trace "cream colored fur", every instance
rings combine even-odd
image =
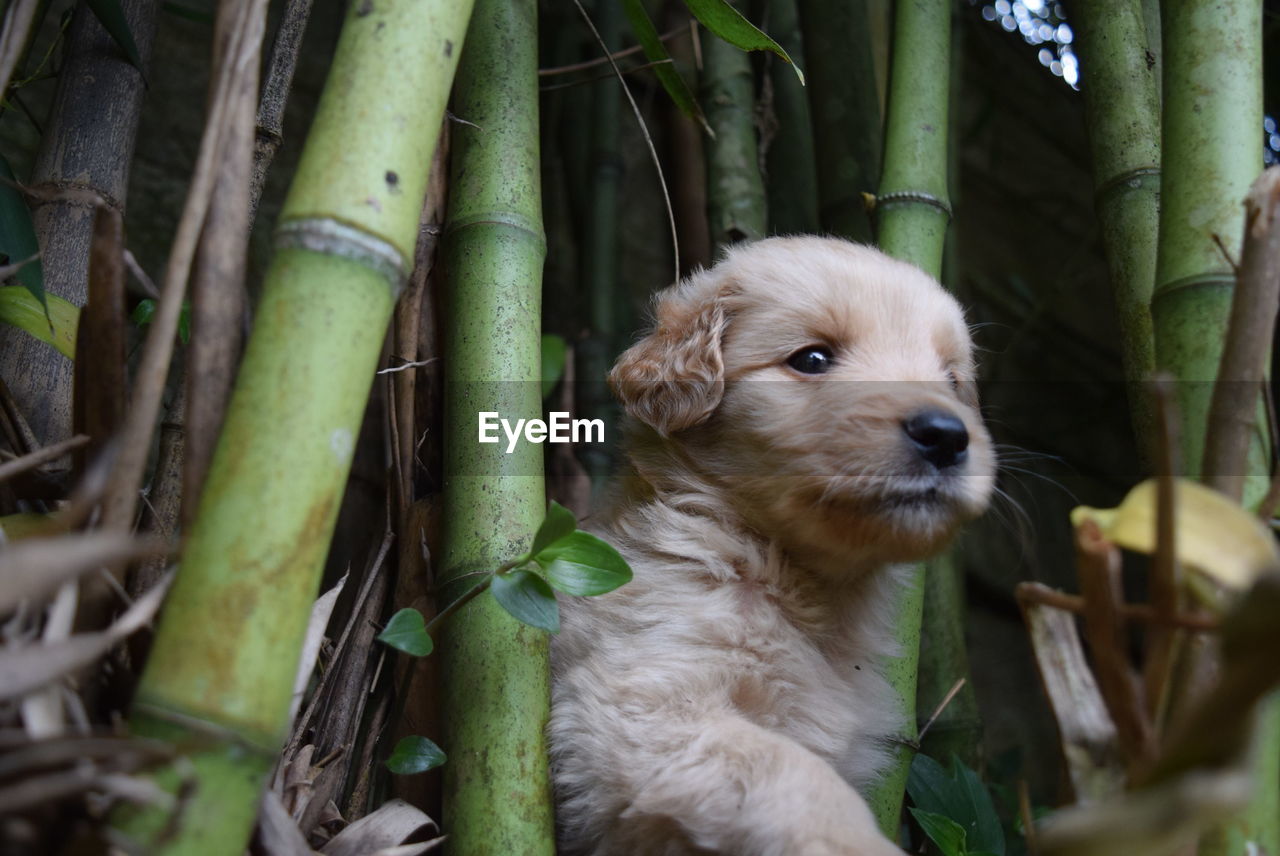
[[[970,339],[959,306],[932,278],[871,248],[827,238],[776,238],[733,249],[725,260],[659,295],[654,330],[621,357],[609,379],[634,421],[628,444],[631,467],[598,529],[631,563],[635,580],[607,596],[562,600],[563,629],[553,643],[553,709],[550,732],[562,852],[574,854],[733,854],[744,856],[901,853],[880,833],[858,789],[873,781],[888,757],[886,737],[896,729],[890,690],[876,666],[896,654],[889,621],[904,576],[898,563],[936,553],[961,523],[983,511],[994,483],[991,444],[976,409]],[[903,432],[903,420],[925,408],[955,414],[969,432],[967,460],[940,471],[922,460]],[[828,348],[835,360],[826,374],[803,374],[786,363],[790,356],[814,344]]]

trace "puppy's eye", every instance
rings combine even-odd
[[[821,374],[830,370],[834,364],[833,354],[827,348],[819,346],[810,346],[799,351],[788,358],[787,363],[790,367],[802,373],[809,374]]]
[[[960,385],[958,377],[954,371],[947,371],[947,379],[950,386],[953,391],[958,391]]]

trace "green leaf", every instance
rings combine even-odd
[[[708,135],[714,138],[715,134],[708,124],[698,102],[675,66],[671,63],[671,58],[641,0],[624,0],[624,8],[634,33],[639,41],[648,60],[653,63],[658,63],[652,69],[672,100],[685,115],[700,125]]]
[[[547,515],[534,537],[529,555],[534,556],[550,545],[571,534],[577,529],[577,522],[572,512],[553,500],[548,509]]]
[[[49,312],[44,288],[42,264],[39,258],[39,248],[30,212],[22,195],[16,186],[16,179],[7,160],[0,154],[0,254],[7,255],[9,264],[16,264],[34,256],[35,260],[22,266],[14,276],[42,308],[43,314],[47,316]]]
[[[155,312],[156,306],[156,301],[152,299],[144,299],[136,305],[130,316],[131,321],[138,327],[143,327],[150,323]]]
[[[425,623],[422,615],[418,610],[411,608],[403,608],[394,614],[388,622],[385,629],[375,638],[391,647],[416,657],[427,656],[433,649],[432,638],[425,632]]]
[[[559,615],[554,593],[546,581],[536,574],[526,570],[514,570],[503,574],[495,575],[490,588],[496,600],[509,613],[518,620],[526,624],[555,633],[559,631]]]
[[[975,851],[985,851],[1001,856],[1005,853],[1004,834],[989,793],[974,771],[957,758],[953,758],[950,771],[931,758],[918,754],[913,761],[909,773],[907,791],[916,806],[926,812],[942,815],[953,820],[965,830],[968,846]]]
[[[567,594],[585,596],[602,594],[614,590],[632,579],[632,571],[620,554],[610,545],[590,533],[577,531],[535,554],[533,559],[541,566],[544,575],[553,587]]]
[[[969,852],[966,846],[966,831],[947,816],[914,808],[908,808],[927,836],[937,846],[944,856],[968,856]]]
[[[80,310],[77,306],[53,294],[46,294],[47,311],[24,285],[0,287],[0,322],[6,323],[23,330],[39,340],[51,345],[69,359],[75,359],[76,337]]]
[[[112,38],[124,53],[130,62],[146,80],[140,56],[119,0],[85,0],[88,6]]]
[[[804,84],[804,75],[781,46],[752,24],[725,0],[685,0],[686,5],[695,17],[715,35],[743,50],[769,50],[792,65],[802,85]]]
[[[563,374],[565,368],[567,353],[567,346],[563,337],[553,334],[544,334],[541,338],[541,389],[543,398],[548,397]]]
[[[447,758],[444,752],[428,738],[414,735],[405,737],[398,741],[391,755],[384,763],[391,772],[402,775],[414,774],[428,771],[444,764]]]
[[[139,327],[144,327],[152,321],[156,310],[156,301],[148,298],[141,301],[136,305],[130,316],[132,322]],[[191,306],[189,301],[184,301],[180,313],[177,332],[179,340],[184,345],[188,344],[190,337]]]

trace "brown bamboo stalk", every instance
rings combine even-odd
[[[127,387],[126,354],[126,310],[123,221],[118,210],[104,206],[95,211],[88,269],[88,299],[80,315],[76,345],[73,421],[76,433],[85,433],[91,438],[88,447],[77,454],[77,471],[83,471],[85,459],[98,455],[122,421]]]
[[[234,111],[234,93],[245,91],[235,82],[239,75],[251,73],[247,67],[256,65],[263,35],[266,0],[254,0],[237,6],[242,11],[231,38],[224,43],[229,59],[220,63],[195,169],[169,257],[161,296],[145,343],[120,444],[120,452],[103,505],[103,527],[125,529],[132,527],[152,433],[158,414],[192,262],[214,189],[225,143],[228,118]]]
[[[257,114],[257,122],[250,195],[251,203],[250,224],[255,217],[270,164],[283,140],[283,119],[299,53],[313,0],[287,0],[274,39]]]
[[[230,81],[216,178],[195,259],[191,285],[191,339],[187,354],[183,494],[183,523],[188,526],[192,523],[231,392],[243,342],[246,299],[244,277],[254,194],[251,189],[254,154],[254,132],[258,87],[258,65],[256,54]],[[230,4],[220,4],[215,27],[215,57],[212,81],[218,81],[227,72],[226,63],[240,59],[228,50],[234,34],[236,8]],[[211,83],[210,98],[217,97],[219,83]]]
[[[78,7],[68,37],[68,52],[30,182],[34,193],[32,216],[42,253],[46,290],[81,306],[87,298],[87,270],[95,205],[90,200],[101,199],[123,215],[144,88],[143,79],[86,6]],[[0,324],[0,354],[13,395],[41,443],[53,443],[71,436],[73,364],[48,346],[13,328]],[[157,0],[122,0],[121,4],[144,67],[150,56],[154,33]]]

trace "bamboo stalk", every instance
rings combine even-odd
[[[935,277],[940,275],[946,234],[950,216],[946,170],[951,36],[951,8],[947,0],[899,4],[894,25],[894,47],[889,87],[885,150],[887,155],[877,205],[880,246],[886,253],[914,264]],[[911,582],[901,595],[892,627],[905,655],[888,664],[885,672],[896,694],[902,725],[895,760],[869,794],[871,806],[885,834],[896,834],[916,733],[916,696],[924,594],[925,587],[947,582],[940,578],[946,571],[917,564]],[[964,639],[959,599],[934,612],[934,619],[943,630],[929,632],[938,638]],[[951,674],[952,681],[965,675]]]
[[[871,242],[873,235],[863,196],[874,191],[880,174],[881,120],[880,98],[877,89],[869,0],[800,0],[799,8],[808,65],[807,74],[811,115],[813,123],[821,223],[823,230],[858,241]]]
[[[619,287],[618,260],[619,193],[625,166],[618,146],[622,95],[618,90],[621,81],[612,76],[593,86],[588,215],[585,220],[579,293],[587,295],[590,309],[590,338],[578,344],[576,352],[582,359],[585,383],[580,387],[580,400],[589,418],[600,418],[611,424],[617,417],[617,408],[604,380],[619,350],[616,344],[626,319],[621,317],[624,298]],[[605,489],[612,467],[612,448],[588,443],[578,450],[578,456],[592,480],[593,494]],[[597,3],[594,21],[607,51],[612,53],[617,47],[621,21],[620,2]]]
[[[704,66],[699,81],[700,99],[715,137],[706,141],[708,194],[707,207],[713,252],[717,254],[724,248],[739,241],[759,239],[764,236],[766,228],[765,193],[760,171],[757,135],[754,118],[755,93],[750,58],[745,52],[718,38],[709,35],[703,39]]]
[[[153,809],[120,816],[123,829],[151,843],[157,853],[199,852],[240,854],[249,836],[261,786],[284,738],[297,659],[393,302],[411,264],[427,173],[470,9],[468,4],[383,0],[351,6],[311,132],[277,229],[277,248],[179,575],[165,609],[132,711],[132,730],[172,740],[184,748],[191,792],[173,820]],[[176,788],[183,774],[173,771],[162,782]]]
[[[270,165],[283,140],[284,115],[301,46],[312,5],[312,0],[287,0],[273,41],[257,114],[251,185],[252,216],[250,222],[254,219]]]
[[[765,147],[768,229],[771,234],[806,234],[819,232],[817,171],[814,162],[814,140],[807,94],[791,67],[772,55],[765,55],[772,121],[766,119],[769,143]],[[767,21],[764,27],[802,69],[807,67],[796,0],[767,0]]]
[[[1157,278],[1152,304],[1156,365],[1175,376],[1183,427],[1181,453],[1186,473],[1201,474],[1209,400],[1221,357],[1235,275],[1219,244],[1233,249],[1241,246],[1242,224],[1238,208],[1260,168],[1262,111],[1261,74],[1261,10],[1252,0],[1235,0],[1210,6],[1193,0],[1172,0],[1163,5],[1163,88],[1165,105],[1162,128],[1163,167]],[[1253,457],[1249,472],[1265,472],[1265,466],[1259,457]]]
[[[96,196],[123,215],[144,88],[141,75],[122,54],[86,6],[77,8],[68,38],[68,52],[30,182],[36,198],[31,214],[41,248],[46,291],[82,306],[87,298],[87,271]],[[56,443],[71,436],[73,364],[54,350],[9,325],[0,325],[0,354],[13,395],[41,443]],[[156,0],[122,0],[121,5],[144,66],[149,59],[155,28]]]
[[[439,568],[447,603],[463,593],[471,581],[465,573],[493,569],[520,551],[544,516],[541,448],[527,442],[511,454],[475,442],[477,411],[499,411],[506,419],[541,416],[540,371],[541,276],[544,254],[538,145],[537,6],[533,0],[478,0],[454,97],[454,112],[468,123],[455,128],[444,258],[449,278],[448,336],[445,347],[446,431],[444,551]],[[549,714],[548,638],[545,632],[517,623],[489,597],[477,599],[448,619],[439,646],[444,674],[445,747],[453,760],[445,766],[444,828],[453,854],[551,854],[554,850],[549,778],[543,730]]]
[[[193,524],[197,499],[200,495],[231,392],[240,355],[247,299],[244,279],[254,195],[250,187],[254,155],[254,130],[258,88],[258,61],[246,63],[243,73],[237,75],[224,122],[220,164],[200,239],[191,284],[191,338],[187,352],[183,458],[184,526]],[[234,4],[219,4],[215,26],[215,45],[222,45],[234,37]],[[226,49],[215,49],[214,80],[222,70],[218,66],[231,60]]]
[[[1083,88],[1095,179],[1095,201],[1117,309],[1125,376],[1131,385],[1130,400],[1135,433],[1140,445],[1155,437],[1155,421],[1148,395],[1137,385],[1150,379],[1156,369],[1150,304],[1154,287],[1160,194],[1159,90],[1154,55],[1150,51],[1142,0],[1083,0],[1072,19],[1079,35],[1081,56],[1089,71]],[[1152,459],[1152,449],[1143,449],[1145,457]]]

